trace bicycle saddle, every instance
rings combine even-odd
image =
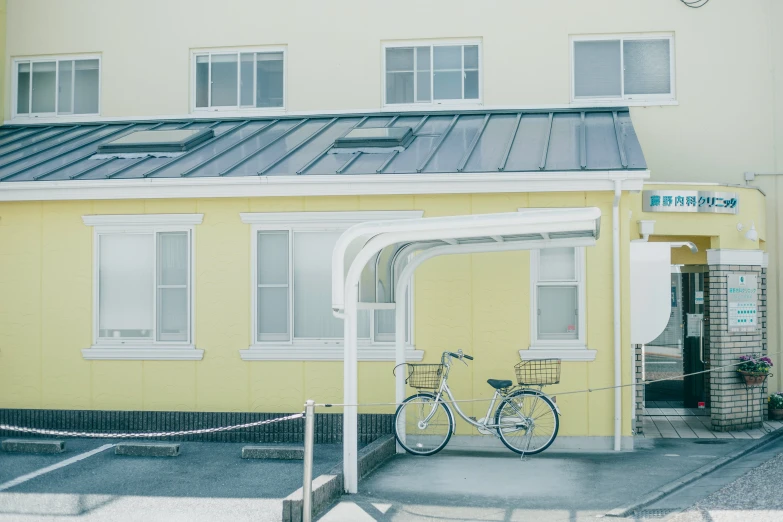
[[[488,379],[487,382],[489,385],[496,389],[502,389],[511,387],[513,383],[511,380],[506,380]]]

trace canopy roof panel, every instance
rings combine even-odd
[[[571,110],[422,112],[298,116],[271,118],[175,121],[101,122],[48,125],[7,125],[0,127],[0,182],[240,176],[355,175],[436,173],[542,172],[629,170],[646,170],[647,166],[627,109],[622,107]],[[174,157],[163,157],[141,149],[139,156],[113,155],[109,143],[141,131],[169,131],[173,130],[206,131],[196,135],[209,138]],[[335,141],[348,137],[352,129],[395,129],[408,137],[381,154],[361,142],[343,150],[334,147]]]
[[[571,246],[589,246],[599,238],[601,212],[597,207],[582,208],[561,208],[526,210],[521,212],[408,219],[368,222],[355,225],[344,232],[338,240],[333,251],[332,266],[332,308],[341,311],[345,305],[345,286],[351,270],[361,271],[361,281],[377,281],[377,284],[363,285],[360,301],[372,303],[390,303],[395,301],[395,286],[404,267],[414,256],[428,250],[446,247],[453,253],[469,253],[534,249]]]

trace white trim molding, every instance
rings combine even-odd
[[[765,266],[765,253],[761,250],[716,249],[707,249],[707,265],[740,265]]]
[[[251,346],[247,349],[239,350],[242,361],[294,360],[309,361],[344,361],[344,348],[341,344],[328,346],[320,345],[269,345],[257,344]],[[383,346],[358,346],[358,361],[395,361],[395,345]],[[423,359],[424,351],[416,349],[412,346],[407,346],[405,353],[407,361],[417,362]]]
[[[597,350],[592,350],[585,347],[566,348],[538,347],[531,346],[528,350],[518,350],[520,357],[523,361],[546,359],[560,359],[564,361],[583,362],[591,362],[595,360],[597,354]]]
[[[146,346],[110,347],[99,345],[81,350],[84,360],[190,360],[197,361],[203,359],[204,350],[196,349],[195,346],[168,346],[164,345]]]
[[[423,211],[356,211],[312,212],[280,212],[258,213],[240,213],[240,217],[243,223],[261,225],[282,225],[295,228],[297,224],[309,227],[315,224],[336,227],[350,226],[357,223],[368,221],[407,219],[422,218]]]
[[[190,226],[202,224],[203,218],[203,214],[140,214],[136,215],[87,215],[83,216],[83,221],[86,226],[109,226],[113,227],[140,226]]]
[[[613,191],[615,181],[622,181],[623,190],[640,191],[650,175],[650,170],[628,170],[624,171],[578,171],[475,173],[397,174],[355,175],[350,176],[330,175],[211,177],[49,181],[21,181],[0,184],[0,201],[112,200],[244,197],[390,195],[496,193]]]

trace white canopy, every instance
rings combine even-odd
[[[335,315],[345,320],[344,355],[344,404],[343,442],[344,446],[344,486],[347,493],[357,492],[357,406],[357,339],[357,310],[361,301],[363,308],[396,308],[396,364],[405,362],[405,296],[413,271],[426,260],[443,255],[537,249],[559,247],[592,246],[599,237],[601,211],[597,208],[553,208],[507,213],[410,219],[361,223],[350,228],[341,235],[334,247],[332,261],[332,305]],[[404,399],[404,376],[399,372],[396,385],[396,402]],[[363,295],[359,296],[359,282],[369,275],[380,284],[362,285]]]

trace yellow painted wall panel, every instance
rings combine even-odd
[[[0,206],[0,400],[16,407],[41,407],[41,296],[42,287],[41,274],[41,238],[42,204],[35,203],[9,203]]]
[[[144,361],[142,365],[143,375],[143,410],[153,410],[196,411],[196,370],[198,363],[194,361]]]
[[[149,199],[144,201],[144,211],[148,214],[174,214],[172,213],[186,214],[197,213],[198,204],[198,200],[194,199],[179,199],[175,200],[163,199]]]
[[[93,395],[92,408],[110,410],[142,410],[144,405],[143,394],[143,361],[95,361],[91,363],[92,371],[92,391]]]
[[[305,210],[305,199],[301,197],[271,197],[269,198],[250,198],[248,212],[300,212]]]
[[[286,412],[297,411],[297,405],[303,405],[305,400],[304,361],[259,361],[248,363],[250,384],[249,393],[249,401],[250,411],[259,412]]]
[[[93,282],[92,259],[93,236],[91,228],[84,226],[81,216],[90,213],[90,202],[54,202],[44,205],[41,239],[42,248],[41,307],[42,326],[41,330],[42,356],[41,361],[42,399],[41,408],[89,408],[91,404],[91,363],[82,358],[81,349],[88,348],[92,342],[92,297]]]

